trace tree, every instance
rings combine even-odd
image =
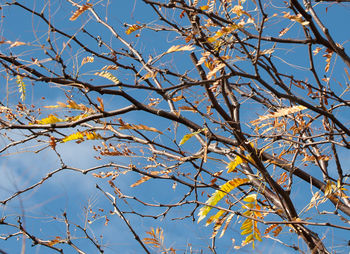
[[[350,147],[349,110],[349,77],[350,59],[346,51],[346,28],[336,30],[349,15],[346,4],[291,0],[283,3],[278,1],[184,0],[92,1],[69,1],[22,1],[2,2],[2,33],[0,54],[2,93],[0,115],[3,168],[14,167],[10,174],[3,173],[4,188],[1,195],[2,213],[2,240],[7,243],[18,237],[22,239],[21,247],[23,254],[28,243],[56,252],[92,253],[116,250],[99,238],[101,222],[108,228],[124,223],[125,234],[144,252],[181,253],[190,246],[173,246],[165,223],[175,219],[183,227],[190,222],[194,230],[212,224],[207,241],[211,241],[210,246],[199,246],[193,236],[193,249],[223,253],[229,251],[225,246],[240,248],[263,248],[265,242],[275,242],[283,247],[300,252],[329,253],[345,246],[343,235],[349,232],[350,201],[348,189],[350,175],[348,157]],[[95,196],[90,199],[75,190],[82,184],[91,184]],[[154,226],[145,233],[138,224],[139,219]],[[67,189],[49,187],[58,182]],[[83,219],[75,214],[79,208],[84,215]],[[33,213],[27,203],[36,204]],[[80,200],[87,204],[82,209]],[[230,242],[231,238],[237,238],[236,243]]]

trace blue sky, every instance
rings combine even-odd
[[[53,239],[57,236],[64,236],[66,231],[65,225],[62,221],[62,213],[66,212],[71,223],[83,225],[92,214],[88,212],[89,208],[101,215],[107,214],[97,209],[112,210],[111,205],[94,185],[98,183],[105,191],[112,192],[105,180],[96,178],[90,174],[84,175],[71,170],[65,170],[56,174],[38,188],[8,202],[6,206],[1,206],[1,212],[6,215],[9,221],[15,222],[18,216],[24,216],[26,227],[41,238]],[[60,168],[60,162],[52,149],[46,149],[37,154],[32,152],[43,148],[42,143],[32,141],[10,150],[0,156],[0,200],[4,199],[15,192],[38,182],[48,173]],[[179,250],[179,253],[190,253],[190,243],[194,250],[204,249],[204,253],[209,253],[210,237],[213,227],[204,227],[204,223],[193,222],[191,218],[183,220],[171,220],[187,215],[194,206],[184,206],[172,210],[164,220],[145,219],[134,215],[126,215],[141,237],[145,237],[150,228],[160,226],[164,229],[165,245]],[[158,21],[149,8],[139,1],[124,1],[104,2],[111,4],[108,8],[109,21],[123,36],[129,40],[146,56],[150,54],[156,56],[167,50],[171,46],[185,43],[169,33],[157,33],[157,37],[147,30],[141,32],[142,36],[136,39],[133,34],[127,37],[123,24],[147,23],[151,25]],[[0,25],[0,34],[5,40],[31,42],[33,46],[27,51],[20,47],[10,49],[16,54],[22,53],[23,58],[39,53],[36,40],[45,41],[47,29],[42,23],[38,23],[29,13],[24,14],[17,8],[2,7],[3,18]],[[142,250],[122,220],[117,215],[109,216],[109,225],[105,226],[105,217],[101,217],[88,226],[89,233],[98,236],[104,234],[103,242],[107,247],[104,253],[142,253]],[[178,185],[173,191],[171,183],[151,180],[135,188],[128,187],[140,178],[137,174],[131,172],[116,178],[116,184],[126,195],[142,197],[145,201],[154,203],[177,202],[189,189]],[[109,162],[128,164],[130,158],[104,158],[100,161],[93,158],[99,154],[92,149],[93,145],[99,145],[101,141],[87,141],[80,144],[73,142],[58,144],[57,149],[68,166],[85,169]],[[68,20],[74,9],[67,1],[50,1],[54,24],[73,35],[84,22],[89,22],[89,29],[98,31],[100,37],[117,48],[121,46],[106,30],[94,22],[91,16],[84,14],[74,22]],[[344,43],[344,47],[348,49],[348,27],[342,19],[350,14],[350,7],[343,5],[320,4],[317,8],[325,10],[328,5],[328,12],[321,12],[323,20],[330,28],[336,39]],[[34,104],[40,106],[55,105],[57,101],[65,102],[66,98],[64,91],[58,86],[38,83],[27,87],[26,105]],[[236,244],[241,243],[240,228],[241,219],[234,218],[224,237],[216,240],[218,253],[234,253],[232,238],[236,240]],[[310,75],[302,68],[307,68],[307,60],[303,59],[304,49],[290,48],[288,52],[282,48],[279,56],[293,64],[303,67],[298,71],[281,62],[283,70],[291,69],[298,75]],[[256,248],[256,253],[294,253],[291,249],[265,238]],[[168,122],[158,122],[156,117],[134,113],[125,117],[132,123],[137,123],[142,117],[142,123],[163,130],[170,126]],[[192,64],[186,53],[165,57],[166,63],[180,71],[188,69]],[[340,243],[344,242],[344,246],[333,246],[337,253],[346,253],[346,242],[350,239],[335,230],[327,235],[326,246],[332,246],[332,242]],[[16,87],[10,87],[7,91],[5,86],[1,85],[0,101],[6,105],[16,104],[20,100]],[[21,237],[14,237],[6,241],[0,241],[0,249],[10,253],[18,253],[23,246]],[[80,240],[82,232],[72,226],[72,234],[77,244],[87,253],[96,253],[94,247],[85,240]],[[246,122],[256,119],[262,110],[248,100],[242,107],[251,110],[249,114],[243,115],[242,119]],[[312,194],[299,195],[307,190],[303,187],[295,190],[291,195],[300,201],[300,209],[309,202]],[[106,108],[121,107],[127,103],[114,96],[105,96],[104,101]],[[85,65],[81,70],[88,78],[107,63],[100,61],[92,65]],[[130,200],[130,205],[146,214],[155,215],[161,213],[165,209],[149,209]],[[26,253],[55,253],[42,246],[31,247],[31,242],[26,240]],[[335,70],[332,77],[343,83],[346,79],[343,70],[344,66],[340,63]],[[66,50],[64,54],[72,66],[77,60],[75,55],[77,47],[73,45],[71,50]],[[281,235],[281,239],[290,243],[296,241],[296,237],[291,235],[286,229]],[[225,169],[225,165],[218,163],[211,163],[207,167],[214,171]],[[185,151],[196,148],[196,142],[192,140],[183,146]],[[8,135],[17,139],[24,132],[11,130]],[[90,38],[85,41],[98,51],[103,51]],[[237,253],[253,253],[249,246],[238,250]],[[320,52],[318,69],[323,69],[325,64]],[[87,52],[79,51],[78,62],[84,57],[90,56]],[[29,4],[40,10],[41,1],[33,1]],[[187,132],[186,128],[179,128],[178,140]],[[0,225],[0,234],[14,231]],[[349,120],[350,113],[339,112],[339,116]],[[119,77],[125,81],[131,81],[132,77],[125,75]],[[290,30],[290,35],[300,34],[300,29]],[[102,5],[95,9],[102,13],[107,9]],[[65,253],[75,253],[71,247],[65,247]],[[149,100],[145,94],[136,94],[140,99]],[[128,209],[129,205],[119,201],[122,209]],[[8,144],[8,140],[0,139],[1,147]],[[173,137],[169,134],[167,138],[162,138],[165,143]],[[341,151],[341,156],[348,156],[349,151]],[[65,40],[57,37],[57,43],[62,44]],[[322,236],[323,228],[314,229]],[[44,110],[41,118],[52,111]],[[344,168],[349,168],[350,163],[345,162]],[[62,133],[71,133],[75,130],[66,130]],[[272,47],[270,43],[266,43],[266,48]],[[202,201],[206,201],[206,195],[203,195]],[[5,49],[6,45],[0,48],[0,52]],[[306,247],[302,244],[303,250],[307,251]],[[93,98],[99,96],[94,93]],[[272,25],[271,32],[275,29]]]

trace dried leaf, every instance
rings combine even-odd
[[[137,125],[131,124],[126,124],[122,125],[119,129],[124,130],[124,129],[139,130],[144,130],[149,131],[156,132],[160,134],[164,134],[162,132],[153,127],[149,127],[145,125],[141,124]]]
[[[144,177],[140,177],[142,178],[140,179],[136,182],[133,184],[129,186],[131,187],[135,187],[149,180],[150,179],[152,178],[149,176],[142,176]]]
[[[94,57],[88,57],[90,56],[83,58],[82,63],[81,61],[81,66],[85,65],[86,63],[90,63],[94,62]]]
[[[26,45],[26,43],[24,42],[15,41],[17,42],[12,42],[10,46],[10,48],[19,46]]]
[[[115,84],[119,84],[120,82],[115,76],[110,73],[106,71],[101,71],[103,72],[97,72],[93,75],[97,75],[105,78],[110,80]]]
[[[288,12],[289,13],[285,12],[284,12],[283,11],[284,15],[283,17],[289,19],[289,20],[297,22],[304,26],[308,25],[309,23],[309,21],[304,21],[302,15],[300,13],[296,15],[292,15]]]
[[[254,125],[255,125],[262,121],[269,119],[283,116],[295,113],[300,111],[306,109],[306,107],[301,105],[297,106],[293,106],[288,108],[284,108],[280,109],[274,113],[258,117],[260,118],[250,122]]]
[[[175,45],[177,46],[173,46],[168,49],[166,53],[169,53],[181,51],[192,51],[196,48],[190,45],[180,46],[182,45]]]
[[[73,15],[71,16],[69,20],[72,21],[76,20],[80,15],[93,6],[92,4],[88,3],[87,3],[83,5],[75,11]]]
[[[215,68],[210,71],[207,75],[207,79],[210,79],[217,74],[215,73],[217,72],[225,67],[226,65],[225,63],[221,63],[217,65],[216,64]]]

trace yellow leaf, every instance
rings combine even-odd
[[[201,132],[206,130],[206,128],[199,130],[195,132],[188,134],[185,135],[181,140],[179,144],[179,145],[183,145],[185,143],[192,137],[195,135],[199,134]]]
[[[129,35],[134,32],[142,28],[143,27],[136,24],[135,24],[131,26],[124,32],[128,35]]]
[[[253,238],[254,236],[255,235],[251,234],[249,235],[248,235],[244,241],[244,244],[246,244],[254,240]]]
[[[207,5],[203,6],[202,6],[199,8],[203,11],[210,9],[209,8],[209,6]]]
[[[234,171],[236,167],[242,163],[243,163],[243,161],[241,157],[240,156],[236,156],[236,158],[228,164],[227,169],[228,169],[227,173],[233,172],[237,172],[235,171]]]
[[[68,141],[75,140],[79,140],[77,139],[84,140],[84,136],[83,133],[79,132],[78,132],[76,133],[75,133],[65,137],[61,142],[64,143]]]
[[[147,79],[156,77],[157,73],[158,72],[149,72],[141,78],[144,80],[146,80]]]
[[[257,194],[251,194],[247,196],[243,199],[243,201],[251,203],[251,202],[255,202],[257,198]]]
[[[179,45],[174,46],[170,47],[166,53],[170,53],[180,51],[193,51],[195,48],[193,46],[187,45],[183,46]]]
[[[240,228],[244,231],[241,232],[241,235],[245,235],[250,234],[253,232],[253,227],[248,227],[243,230],[242,228]]]
[[[26,86],[24,82],[23,83],[23,78],[19,75],[18,74],[16,78],[16,82],[18,85],[18,90],[21,95],[20,97],[23,103],[24,99],[25,101],[26,93]]]
[[[262,240],[260,234],[260,232],[254,232],[254,236],[257,240],[261,242]]]
[[[206,225],[207,226],[213,222],[215,223],[224,213],[226,211],[222,210],[219,210],[216,214],[212,216],[207,220]]]
[[[210,37],[207,39],[209,43],[211,43],[215,41],[221,37],[222,36],[230,33],[236,30],[237,29],[242,27],[242,26],[238,24],[231,24],[231,25],[221,28],[223,29],[218,30],[214,36]]]
[[[75,140],[84,141],[84,136],[85,136],[87,140],[103,139],[102,138],[98,133],[97,135],[94,131],[92,132],[84,131],[86,132],[77,132],[65,137],[61,142],[63,143],[69,141]]]
[[[204,219],[209,212],[212,208],[211,206],[213,206],[214,206],[225,196],[231,191],[237,187],[245,183],[249,182],[249,179],[245,178],[244,179],[238,178],[226,182],[224,185],[221,185],[219,190],[215,191],[211,197],[206,201],[206,204],[210,206],[205,206],[201,208],[198,214],[199,218],[198,219],[198,223],[203,219]]]
[[[36,123],[37,124],[45,125],[46,124],[53,124],[58,122],[62,122],[65,120],[63,119],[58,118],[54,115],[50,114],[48,117],[41,120],[37,120]]]
[[[88,140],[91,140],[99,139],[103,138],[98,134],[97,135],[94,131],[92,132],[84,132],[85,135]]]

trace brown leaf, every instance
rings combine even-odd
[[[78,9],[74,12],[74,13],[70,18],[69,20],[72,21],[76,20],[80,15],[93,6],[92,4],[88,3],[87,3],[83,5]]]

